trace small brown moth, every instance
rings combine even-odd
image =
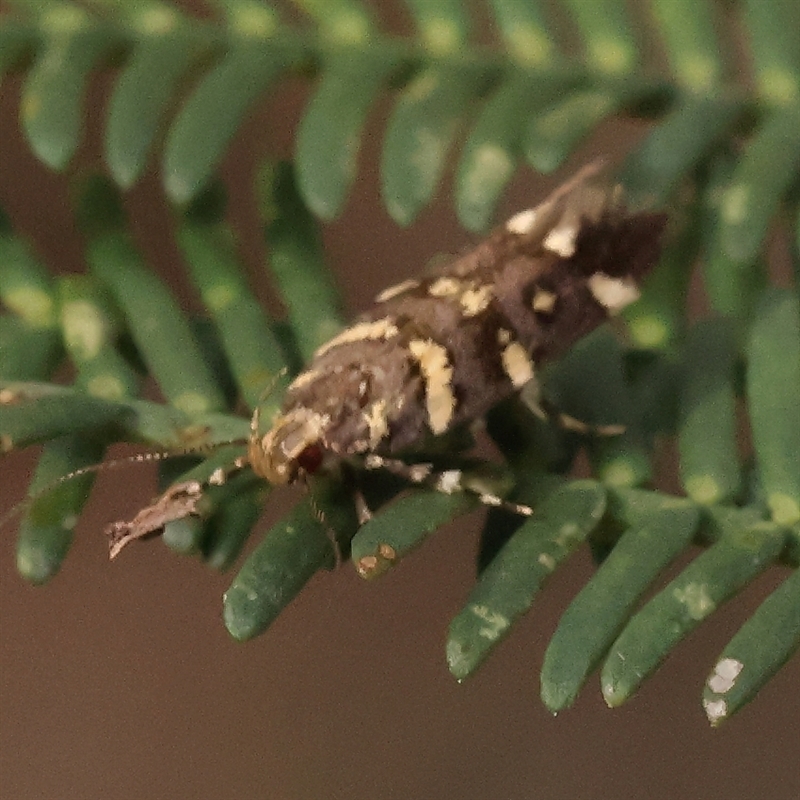
[[[563,354],[582,336],[638,298],[640,281],[656,262],[667,217],[664,213],[626,211],[621,189],[593,183],[600,166],[593,164],[584,168],[537,206],[516,214],[470,251],[425,276],[404,281],[381,292],[372,308],[323,346],[288,388],[282,410],[265,434],[260,432],[258,411],[252,419],[247,461],[256,474],[278,486],[324,469],[329,462],[357,458],[366,469],[386,468],[399,472],[412,482],[434,481],[438,489],[451,492],[462,488],[457,469],[433,476],[429,464],[405,464],[396,455],[482,416],[493,406],[536,379],[536,367]],[[154,530],[147,526],[124,530],[126,541]],[[484,502],[497,505],[499,498],[485,494]]]

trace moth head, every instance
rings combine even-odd
[[[325,452],[324,435],[331,418],[303,407],[298,407],[279,417],[268,432],[262,436],[255,434],[250,438],[248,455],[250,464],[255,473],[274,485],[283,485],[295,481],[301,473],[311,474],[317,470],[321,464]]]

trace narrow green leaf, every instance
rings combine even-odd
[[[749,142],[722,196],[720,225],[717,230],[718,246],[725,255],[735,262],[749,265],[757,257],[779,203],[796,177],[800,162],[800,138],[796,135],[800,127],[800,105],[770,112]]]
[[[2,314],[0,318],[0,379],[8,381],[25,381],[46,380],[56,368],[63,354],[63,349],[60,335],[56,329],[47,329],[31,328],[27,322],[14,315]]]
[[[719,45],[712,4],[705,0],[695,0],[688,14],[686,8],[669,0],[650,0],[649,8],[656,21],[675,75],[682,86],[692,91],[703,93],[716,91],[724,76],[725,67]]]
[[[40,16],[40,24],[47,33],[44,48],[27,77],[22,90],[21,111],[22,130],[37,157],[53,169],[63,169],[75,153],[80,142],[84,121],[83,99],[89,75],[103,57],[120,44],[117,32],[111,28],[98,26],[86,12],[73,5],[61,4]]]
[[[754,446],[767,503],[776,522],[789,525],[800,521],[800,417],[797,407],[800,384],[800,302],[797,296],[787,290],[771,288],[765,292],[757,306],[747,346],[747,392]]]
[[[596,668],[649,586],[690,543],[699,522],[699,512],[690,502],[639,491],[650,509],[639,523],[629,528],[618,541],[597,572],[574,599],[563,615],[546,651],[541,676],[541,694],[543,702],[551,711],[556,712],[572,705],[587,677]]]
[[[25,241],[15,235],[9,221],[0,210],[0,301],[10,310],[14,312],[32,328],[53,329],[57,322],[57,312],[53,290],[53,281],[47,270],[33,254]]]
[[[641,288],[641,296],[638,301],[625,308],[621,314],[632,342],[643,349],[668,351],[675,348],[682,339],[687,325],[686,300],[689,285],[702,242],[702,218],[700,196],[693,200],[686,199],[680,209],[673,211],[668,234],[658,263],[655,268],[645,279]]]
[[[109,425],[117,426],[123,440],[138,442],[161,449],[177,449],[210,447],[221,443],[247,440],[249,432],[248,420],[226,414],[210,413],[190,416],[172,406],[140,400],[108,401],[86,395],[83,391],[53,384],[0,380],[0,452],[23,447],[68,433],[89,431]]]
[[[315,572],[334,564],[334,550],[330,536],[331,528],[346,540],[355,532],[357,525],[354,510],[346,491],[332,482],[315,481],[312,490],[315,503],[305,499],[267,533],[264,539],[245,562],[224,597],[223,614],[228,632],[237,640],[246,640],[263,633],[283,609],[302,589]],[[326,523],[321,522],[315,504],[325,510]]]
[[[722,95],[704,96],[684,96],[671,112],[628,157],[620,174],[620,179],[633,202],[664,204],[678,184],[708,153],[717,141],[729,133],[741,111],[741,103],[739,99]]]
[[[291,165],[284,163],[277,165],[265,162],[259,176],[258,188],[260,209],[266,225],[270,272],[277,282],[297,347],[304,361],[310,360],[315,350],[339,332],[345,323],[341,313],[342,303],[331,274],[324,262],[320,235],[315,221],[303,204],[296,187]]]
[[[681,415],[678,444],[680,456],[680,472],[683,485],[689,497],[701,504],[731,502],[742,487],[738,456],[734,361],[736,350],[735,333],[729,321],[723,318],[700,321],[689,333],[684,350],[684,373],[681,392]]]
[[[564,0],[564,4],[573,20],[576,24],[585,43],[588,63],[605,74],[616,75],[634,70],[638,60],[637,48],[626,3],[622,0],[596,0],[590,4],[583,0]]]
[[[447,646],[447,658],[450,671],[459,681],[469,676],[508,633],[512,624],[529,609],[546,579],[586,537],[600,521],[605,508],[605,493],[601,486],[591,481],[575,481],[550,494],[504,546],[482,573],[464,608],[451,622]]]
[[[538,76],[526,72],[516,71],[510,73],[483,105],[464,145],[456,177],[456,206],[459,218],[466,228],[475,231],[483,230],[490,221],[499,197],[513,174],[521,146],[521,137],[526,121],[537,116],[537,112],[573,85],[576,78],[569,75],[554,75]]]
[[[394,502],[387,509],[382,510],[359,529],[351,542],[351,557],[359,575],[364,578],[374,578],[384,573],[423,541],[429,535],[443,525],[475,508],[477,504],[476,496],[466,491],[458,491],[450,494],[434,489],[423,489],[414,492]]]
[[[88,396],[81,392],[59,391],[55,386],[52,392],[47,384],[16,383],[3,381],[0,385],[0,453],[16,449],[71,433],[86,433],[110,424],[120,423],[130,411],[123,406]],[[38,391],[41,386],[45,391]]]
[[[41,31],[39,27],[24,21],[13,19],[8,15],[4,15],[3,23],[0,27],[0,86],[2,82],[2,77],[20,63],[27,54],[32,52],[36,47],[41,45],[39,39]]]
[[[749,320],[758,297],[766,284],[766,269],[760,257],[746,262],[727,254],[721,244],[719,232],[724,223],[726,194],[739,163],[736,156],[724,150],[712,160],[709,178],[704,186],[703,213],[701,223],[704,254],[703,262],[704,282],[713,311],[732,318],[742,325]]]
[[[324,62],[319,84],[307,107],[297,133],[295,161],[297,172],[298,187],[309,208],[316,214],[326,220],[334,219],[340,212],[356,174],[362,127],[369,109],[384,86],[396,64],[396,59],[385,54],[342,52],[336,51]]]
[[[268,37],[255,37],[251,40],[235,45],[226,55],[201,81],[182,107],[167,136],[163,164],[164,181],[166,190],[171,199],[178,203],[185,203],[192,199],[213,175],[245,116],[255,102],[278,77],[300,54],[296,49],[271,43]]]
[[[75,275],[60,277],[58,287],[61,326],[67,353],[78,368],[75,385],[91,395],[108,400],[118,400],[137,394],[138,378],[133,368],[115,348],[117,320],[108,299],[89,276]]]
[[[140,24],[147,26],[120,74],[110,99],[105,136],[105,160],[116,182],[126,188],[132,186],[141,176],[146,166],[148,157],[171,103],[188,71],[208,46],[198,28],[187,27],[172,9],[163,8],[157,18],[158,29],[153,30],[145,13]]]
[[[676,645],[724,602],[749,583],[780,555],[786,540],[785,532],[773,523],[758,522],[754,523],[730,524],[718,541],[698,557],[634,616],[613,645],[601,673],[601,684],[604,697],[609,706],[618,706],[628,699]]]
[[[470,26],[464,3],[459,0],[406,0],[426,48],[437,54],[455,53],[468,39]]]
[[[240,553],[261,513],[269,491],[268,485],[261,481],[256,485],[248,484],[242,475],[241,486],[237,486],[237,495],[224,504],[209,521],[205,537],[202,543],[203,556],[210,566],[220,571],[229,569]]]
[[[401,94],[390,117],[383,148],[381,167],[383,201],[389,213],[398,224],[408,225],[432,199],[446,166],[448,152],[468,108],[481,89],[482,76],[464,67],[442,67],[425,70],[413,79]]]
[[[360,0],[292,0],[292,2],[313,18],[319,26],[324,37],[335,44],[361,44],[368,40],[373,30],[373,26],[371,16]]]
[[[775,0],[767,5],[757,0],[745,0],[743,4],[748,44],[752,50],[754,64],[759,90],[766,99],[776,104],[797,103],[800,98],[800,39],[797,35],[800,19],[797,3],[793,0]]]
[[[54,481],[80,468],[96,464],[102,460],[105,443],[91,436],[79,434],[60,437],[48,442],[44,448],[28,491],[28,497],[35,497],[20,523],[16,552],[17,568],[22,577],[34,584],[42,584],[50,580],[58,571],[70,547],[73,532],[95,479],[93,474],[82,475],[66,481],[37,496],[39,491],[51,487]]]
[[[792,655],[800,644],[800,570],[796,570],[759,607],[723,650],[706,684],[702,702],[710,723],[716,727],[746,705]]]
[[[632,486],[644,483],[651,478],[648,448],[637,423],[631,390],[624,375],[623,352],[618,339],[608,327],[603,327],[578,342],[563,359],[547,371],[547,389],[558,409],[590,426],[624,426],[624,431],[612,436],[596,435],[589,440],[589,452],[595,474],[610,486]]]
[[[261,407],[265,418],[270,419],[278,409],[285,381],[278,376],[285,364],[282,348],[262,308],[248,287],[234,251],[231,232],[223,223],[209,224],[187,221],[178,229],[178,242],[189,266],[191,275],[214,322],[236,383],[250,410],[256,407],[264,390],[272,387],[271,395]]]
[[[527,161],[537,170],[543,173],[552,172],[559,168],[586,137],[607,117],[623,104],[623,98],[612,90],[601,88],[579,89],[566,95],[541,113],[532,116],[524,140],[524,150]]]
[[[198,414],[225,408],[224,395],[202,353],[186,317],[161,280],[146,266],[121,225],[111,224],[99,231],[100,220],[92,210],[103,205],[103,214],[114,215],[113,206],[120,202],[113,187],[101,180],[87,183],[81,199],[84,224],[90,228],[86,256],[93,272],[106,286],[124,315],[130,332],[142,357],[168,399],[173,405],[189,414]]]
[[[542,7],[542,3],[537,0],[490,0],[491,7],[507,48],[516,60],[522,63],[540,67],[552,65],[558,58],[555,44],[548,29]]]

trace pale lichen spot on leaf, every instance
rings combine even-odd
[[[107,338],[108,326],[105,319],[94,304],[84,301],[72,301],[64,303],[61,314],[62,318],[62,325],[67,346],[79,359],[90,359],[96,357]]]
[[[701,620],[708,616],[717,606],[709,594],[707,585],[702,583],[691,583],[682,588],[678,587],[673,590],[673,595],[678,602],[685,606],[689,617],[695,620]]]
[[[704,700],[703,703],[705,712],[710,723],[713,725],[717,723],[727,716],[727,704],[725,700],[719,699],[721,700]]]
[[[721,660],[715,665],[714,672],[707,681],[707,685],[710,690],[718,694],[723,694],[729,691],[735,684],[736,680],[744,667],[742,662],[732,658],[726,658]]]
[[[486,605],[480,605],[474,604],[469,607],[473,614],[481,620],[486,623],[486,626],[479,628],[478,635],[491,641],[496,641],[509,626],[510,622],[507,617],[497,612],[491,611]]]

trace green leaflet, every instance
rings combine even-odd
[[[327,221],[334,218],[340,213],[356,174],[361,132],[368,112],[396,66],[398,60],[392,55],[367,53],[361,56],[346,52],[335,52],[323,62],[323,70],[317,88],[307,106],[297,134],[295,158],[298,188],[310,210]]]
[[[512,624],[529,609],[547,577],[556,569],[589,534],[599,522],[605,509],[605,491],[593,481],[575,481],[551,493],[534,511],[534,515],[523,523],[481,574],[463,609],[451,622],[447,645],[447,660],[451,673],[460,680],[469,676],[508,633]]]
[[[763,602],[724,649],[707,681],[703,696],[703,705],[711,725],[719,725],[746,704],[792,655],[800,644],[800,570],[796,570]]]
[[[564,613],[546,651],[541,676],[541,697],[546,706],[555,712],[571,705],[584,682],[597,666],[627,621],[642,595],[673,559],[689,545],[699,522],[699,511],[685,500],[660,497],[652,493],[626,491],[622,496],[625,503],[633,493],[636,503],[647,505],[647,510],[621,537],[596,573],[582,589]]]
[[[177,23],[174,27],[151,37],[144,37],[136,44],[117,82],[109,102],[108,118],[105,135],[105,160],[116,182],[124,188],[132,187],[141,176],[158,134],[182,81],[208,46],[201,36]]]
[[[796,295],[786,290],[772,288],[765,292],[757,306],[748,342],[747,391],[755,450],[766,499],[774,520],[781,524],[795,524],[800,518],[800,415],[797,407],[800,384],[800,304]]]
[[[728,320],[722,319],[703,320],[692,328],[685,344],[681,404],[681,417],[678,433],[681,478],[688,496],[699,503],[731,502],[740,490],[741,481],[737,442],[736,400],[734,383],[735,351],[736,344],[733,329]]]
[[[386,571],[441,526],[476,507],[478,502],[476,496],[466,491],[457,491],[450,495],[435,489],[422,489],[398,500],[363,525],[353,538],[351,545],[351,557],[359,574],[366,579],[376,577]]]
[[[785,530],[766,522],[745,523],[734,519],[726,526],[720,539],[707,550],[696,557],[689,566],[641,609],[630,621],[612,646],[601,672],[601,687],[606,702],[612,707],[620,705],[628,699],[682,638],[695,628],[720,605],[752,580],[780,555],[786,540]]]
[[[297,504],[294,509],[268,532],[263,540],[248,558],[224,596],[223,614],[226,627],[233,637],[240,640],[246,640],[263,633],[288,603],[298,594],[315,572],[334,563],[334,550],[330,532],[331,528],[347,540],[355,531],[358,525],[349,495],[333,481],[314,481],[312,491],[315,505],[325,510],[327,525],[320,522],[318,513],[308,498]]]

